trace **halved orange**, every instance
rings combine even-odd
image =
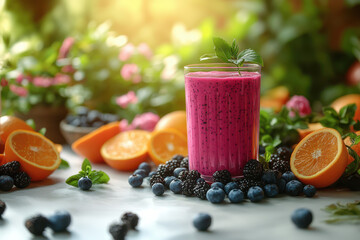
[[[310,184],[320,188],[326,187],[336,182],[344,172],[348,162],[348,152],[340,134],[335,129],[327,128],[323,128],[307,135],[303,140],[301,140],[292,153],[290,162],[291,170],[300,181],[306,184]]]
[[[129,171],[135,170],[138,166],[138,165],[146,160],[148,156],[148,142],[150,138],[150,132],[142,130],[130,130],[118,134],[107,141],[102,146],[100,151],[103,158],[107,164],[114,168],[118,170]]]
[[[74,152],[87,159],[94,163],[100,163],[105,161],[100,153],[100,150],[103,144],[108,140],[116,135],[120,133],[121,129],[120,128],[119,122],[112,122],[101,127],[82,137],[75,141],[71,146]]]
[[[184,155],[184,156],[188,155],[187,143],[187,139],[183,134],[178,131],[174,129],[169,128],[167,129],[163,129],[152,133],[151,138],[149,142],[149,154],[152,160],[156,164],[163,164],[167,161],[171,159],[171,157],[177,154]]]
[[[39,133],[33,131],[21,130],[16,130],[9,135],[5,145],[5,155],[4,162],[19,161],[23,170],[29,175],[32,181],[39,181],[44,179],[54,172],[60,164],[61,160],[58,152],[53,143],[48,139],[44,136]]]

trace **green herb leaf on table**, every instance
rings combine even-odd
[[[87,177],[91,180],[93,184],[103,184],[107,183],[111,179],[110,178],[105,172],[98,170],[92,170],[92,168],[91,164],[88,159],[84,159],[81,168],[82,169],[79,173],[69,177],[66,181],[66,183],[72,186],[77,187],[78,187],[78,182],[81,177]]]
[[[344,204],[338,203],[329,205],[324,209],[323,210],[331,214],[331,217],[324,222],[331,224],[340,223],[346,223],[344,222],[351,223],[356,223],[360,222],[360,201],[355,201],[355,202]]]
[[[38,132],[43,135],[45,135],[47,130],[46,128],[41,128]]]
[[[61,159],[61,162],[58,168],[59,169],[66,169],[70,167],[69,163],[67,163],[69,162],[63,159]]]

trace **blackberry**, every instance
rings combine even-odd
[[[186,180],[182,182],[182,194],[188,196],[193,196],[194,194],[194,188],[196,185],[196,181],[188,180]]]
[[[171,173],[172,176],[174,171],[174,170],[179,167],[180,167],[180,161],[172,159],[173,160],[170,160],[166,162],[166,166]]]
[[[19,188],[25,188],[29,186],[30,182],[31,179],[30,179],[29,175],[25,172],[20,172],[16,174],[15,173],[13,180],[14,178],[14,185]]]
[[[12,177],[17,173],[20,171],[20,167],[21,167],[19,162],[17,161],[12,161],[0,166],[0,176],[3,175],[7,175]]]
[[[41,236],[43,232],[45,229],[49,224],[48,219],[43,216],[39,214],[26,220],[25,225],[28,230],[33,234],[39,236]]]
[[[200,173],[196,170],[193,170],[189,171],[189,172],[186,179],[189,180],[195,181],[196,183],[197,179],[199,179],[201,177]]]
[[[210,185],[206,182],[198,182],[195,186],[193,190],[196,197],[200,198],[204,200],[206,199],[206,194],[209,189],[210,189]]]
[[[128,230],[126,224],[119,224],[115,223],[111,225],[110,224],[109,231],[112,236],[114,240],[124,240]]]
[[[173,160],[175,160],[181,162],[184,158],[184,156],[179,154],[177,154],[173,156],[172,159]]]
[[[263,173],[263,168],[262,164],[259,161],[252,159],[248,161],[244,167],[243,172],[245,178],[249,179],[256,180],[260,179]]]
[[[180,173],[178,176],[178,177],[181,181],[185,181],[186,180],[189,173],[190,172],[186,170],[181,172]]]
[[[0,200],[0,219],[1,219],[4,212],[6,208],[6,206],[5,202],[4,202]]]
[[[184,157],[181,162],[180,164],[180,168],[181,167],[188,169],[189,169],[189,161],[188,157]]]
[[[251,187],[258,186],[262,188],[264,187],[264,183],[262,181],[249,179],[243,178],[242,179],[238,179],[234,181],[239,185],[239,189],[246,195],[246,194]]]
[[[158,167],[157,171],[159,175],[163,177],[164,178],[168,176],[171,176],[173,172],[174,171],[170,171],[168,167],[169,166],[167,166],[164,164],[160,164]]]
[[[284,173],[288,171],[291,171],[290,167],[290,163],[287,161],[280,160],[278,161],[273,161],[270,166],[271,166],[272,170],[275,170],[281,172],[279,173]]]
[[[121,220],[121,221],[125,223],[125,225],[126,223],[129,229],[134,229],[134,231],[137,225],[138,225],[139,219],[138,215],[134,213],[130,212],[126,212],[122,215]]]
[[[152,175],[150,178],[150,184],[151,188],[155,183],[160,183],[164,185],[165,185],[165,183],[164,178],[157,173],[157,174]]]
[[[281,159],[283,159],[285,161],[290,161],[291,153],[290,149],[286,147],[280,147],[278,148],[277,149],[277,155],[281,157]]]
[[[231,173],[227,170],[218,170],[220,171],[216,171],[213,175],[213,181],[216,182],[220,182],[224,184],[225,185],[229,182],[233,181],[232,180]]]

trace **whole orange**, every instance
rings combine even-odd
[[[154,130],[157,131],[171,128],[176,130],[181,133],[187,138],[186,111],[175,111],[170,113],[169,113],[162,117],[157,124]]]
[[[26,124],[26,122],[16,117],[12,116],[4,116],[0,117],[0,153],[3,152],[6,140],[11,133],[16,130],[23,130],[34,131],[30,126]]]
[[[347,95],[340,97],[334,101],[331,105],[337,112],[339,112],[341,108],[349,104],[356,104],[357,108],[355,113],[354,120],[360,120],[360,94],[350,94],[348,95]]]

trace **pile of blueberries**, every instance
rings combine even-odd
[[[216,171],[213,176],[213,182],[211,185],[204,180],[196,170],[189,171],[187,164],[181,164],[184,160],[188,161],[187,157],[176,155],[164,165],[159,165],[157,171],[151,172],[151,168],[149,164],[145,162],[140,164],[138,168],[128,179],[129,184],[133,187],[138,187],[142,185],[144,179],[148,179],[153,193],[157,196],[163,195],[166,189],[170,189],[173,193],[178,194],[182,193],[187,196],[196,196],[202,199],[206,199],[212,203],[222,203],[227,196],[231,203],[238,203],[247,198],[252,202],[258,202],[267,197],[272,198],[282,193],[286,193],[291,196],[298,196],[303,193],[307,197],[313,197],[316,192],[316,188],[311,185],[304,186],[300,181],[296,180],[295,176],[290,170],[283,173],[273,170],[264,170],[262,164],[256,160],[251,160],[244,166],[244,178],[238,179],[232,179],[229,171],[225,170]],[[176,161],[180,162],[180,166],[175,168],[170,175],[168,171],[177,166]]]
[[[70,114],[66,116],[65,122],[70,125],[77,127],[93,127],[97,128],[107,124],[118,120],[118,116],[113,114],[107,113],[102,113],[96,110],[91,110],[86,107],[81,106],[83,107],[80,107],[76,108],[74,114]]]

